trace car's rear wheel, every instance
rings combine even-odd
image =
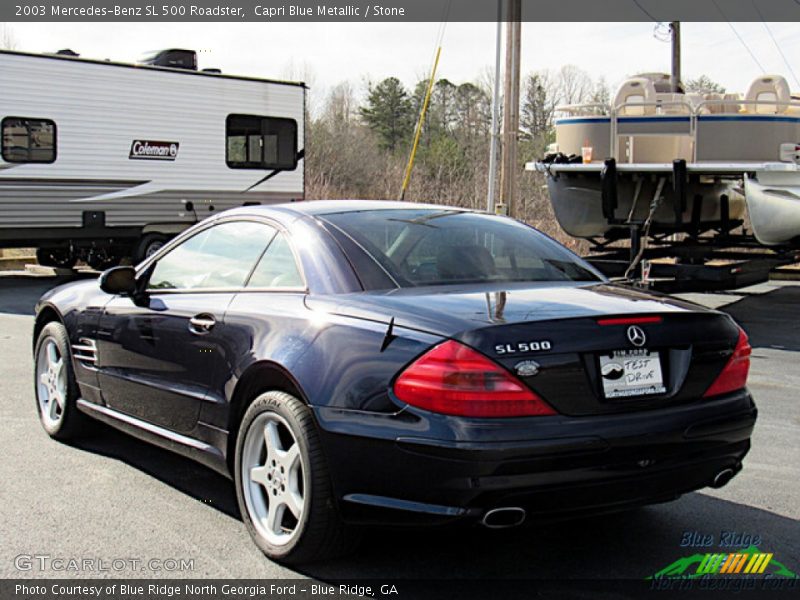
[[[38,337],[35,349],[35,395],[39,418],[44,429],[53,439],[66,440],[86,433],[90,430],[91,422],[77,407],[76,403],[79,396],[70,358],[69,342],[67,332],[62,324],[54,321],[45,326]]]
[[[309,409],[304,403],[289,394],[272,391],[258,396],[246,411],[239,430],[235,460],[235,478],[239,508],[249,532],[260,549],[270,558],[288,563],[310,562],[339,554],[352,547],[352,532],[346,531],[337,511],[333,496],[329,474],[321,449],[315,425]]]

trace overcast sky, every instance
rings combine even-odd
[[[226,23],[212,24],[190,23],[16,23],[8,25],[20,51],[49,52],[68,47],[89,58],[135,61],[148,51],[170,47],[183,47],[198,50],[200,67],[217,67],[228,73],[266,77],[306,79],[317,96],[339,81],[350,80],[360,91],[368,80],[376,81],[394,74],[410,86],[425,75],[429,69],[440,23],[391,24],[387,23]],[[613,88],[628,75],[646,71],[669,71],[670,45],[654,37],[654,23],[523,23],[522,73],[569,64],[577,65],[596,78],[603,75]],[[684,80],[705,74],[732,91],[744,91],[751,80],[763,71],[727,23],[683,23],[683,68]],[[494,65],[495,23],[450,23],[446,26],[439,75],[457,83],[476,80]],[[800,90],[800,85],[789,71],[763,23],[735,23],[734,27],[766,71],[784,74],[793,90]],[[800,28],[797,23],[772,23],[767,24],[795,72],[800,76]]]

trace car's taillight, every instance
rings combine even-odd
[[[439,413],[471,417],[511,417],[553,415],[555,411],[538,396],[499,365],[469,347],[451,340],[434,347],[408,366],[395,381],[394,392],[399,399],[411,405]]]
[[[745,387],[750,365],[750,357],[752,349],[748,341],[748,336],[740,327],[739,332],[739,337],[733,354],[730,358],[722,371],[716,379],[704,394],[704,397],[708,397],[715,396],[739,390]]]

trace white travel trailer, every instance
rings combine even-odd
[[[171,236],[209,215],[234,206],[301,200],[304,194],[304,130],[305,86],[301,83],[281,82],[195,70],[196,58],[192,51],[163,51],[145,65],[81,59],[69,51],[48,56],[0,50],[0,128],[2,132],[2,153],[0,157],[0,247],[37,247],[39,263],[71,268],[79,258],[96,268],[106,268],[128,255],[137,261],[153,252]]]

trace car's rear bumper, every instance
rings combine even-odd
[[[757,411],[748,392],[740,392],[727,397],[659,410],[592,417],[547,417],[499,420],[464,419],[406,411],[392,416],[321,408],[315,410],[336,493],[347,521],[394,524],[411,523],[441,523],[482,518],[486,511],[499,507],[522,507],[531,519],[600,512],[670,500],[684,493],[711,485],[718,473],[730,468],[736,474],[748,449]]]

